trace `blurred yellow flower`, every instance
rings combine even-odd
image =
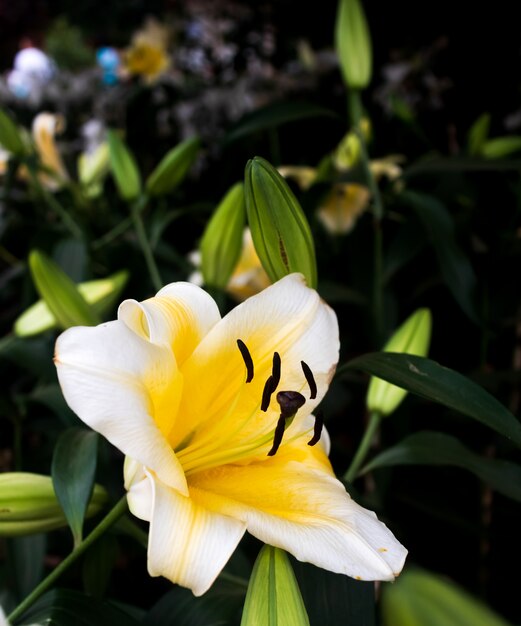
[[[344,234],[350,232],[353,228],[358,218],[365,210],[368,207],[370,196],[368,188],[362,185],[355,183],[335,183],[324,201],[318,209],[317,216],[326,229],[333,234]]]
[[[242,301],[258,293],[270,285],[271,282],[266,272],[262,266],[259,258],[255,250],[250,230],[245,228],[243,239],[243,246],[239,260],[225,290],[237,301]]]
[[[38,179],[43,186],[53,191],[62,187],[64,183],[69,180],[69,176],[57,147],[55,139],[57,134],[61,133],[66,125],[63,116],[47,112],[40,112],[34,119],[32,125],[32,138],[36,152],[39,158],[41,168],[38,174]],[[0,175],[6,172],[8,160],[11,156],[9,152],[0,148]],[[26,166],[21,166],[18,171],[18,176],[24,180],[30,179]]]
[[[152,18],[146,21],[144,28],[134,34],[131,45],[125,52],[123,56],[124,69],[130,74],[142,76],[145,81],[150,83],[156,81],[168,68],[170,64],[170,59],[167,51],[168,43],[168,30],[156,20]]]

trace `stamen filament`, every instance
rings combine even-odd
[[[237,344],[240,352],[245,364],[247,370],[247,374],[246,383],[250,383],[253,379],[254,375],[254,366],[252,358],[250,353],[245,343],[241,339],[237,339]]]

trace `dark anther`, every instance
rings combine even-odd
[[[247,376],[246,383],[251,382],[254,376],[254,366],[252,358],[248,349],[245,343],[241,339],[237,339],[237,344],[240,351],[246,367],[247,371]]]
[[[315,399],[317,395],[317,386],[312,372],[309,366],[303,361],[301,361],[301,366],[307,382],[309,386],[310,390],[310,399]]]
[[[278,352],[274,352],[273,357],[272,369],[273,387],[274,391],[278,385],[280,381],[281,369],[281,360],[280,356]]]
[[[319,414],[315,416],[314,433],[312,439],[308,443],[309,446],[313,446],[317,444],[320,440],[321,434],[323,427],[323,416]]]
[[[272,375],[267,380],[264,387],[262,397],[261,406],[261,410],[266,412],[269,406],[271,399],[272,394],[275,390],[276,386],[274,384],[274,380]]]
[[[276,398],[281,410],[281,416],[285,418],[293,417],[297,412],[305,403],[305,397],[298,392],[292,391],[281,391],[277,393]]]
[[[274,434],[273,444],[270,450],[267,455],[270,456],[274,456],[276,453],[282,441],[285,429],[286,424],[286,420],[282,414],[278,420]]]

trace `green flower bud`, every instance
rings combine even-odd
[[[345,83],[350,89],[364,89],[370,83],[372,71],[372,50],[370,34],[363,9],[359,0],[339,0],[335,31],[336,49]]]
[[[51,477],[42,475],[22,472],[0,473],[0,536],[18,536],[43,532],[67,526],[67,521],[55,494]],[[103,487],[95,485],[92,496],[87,509],[86,517],[91,517],[99,512],[104,506],[108,499],[108,495]]]
[[[96,197],[100,195],[102,188],[102,183],[110,168],[109,149],[108,145],[105,141],[97,147],[92,153],[83,153],[79,156],[77,166],[79,180],[83,187],[84,192],[90,197]]]
[[[266,545],[261,549],[254,566],[248,588],[240,626],[309,626],[309,621],[299,588],[289,560],[285,552],[280,549]]]
[[[40,295],[46,303],[60,328],[66,329],[72,326],[81,325],[93,326],[100,323],[99,316],[79,292],[75,284],[56,263],[40,251],[32,250],[29,256],[29,265],[34,283]]]
[[[198,138],[194,137],[181,143],[166,154],[146,181],[146,189],[149,194],[153,196],[165,195],[170,192],[180,184],[185,177],[196,158],[200,147],[200,142]]]
[[[429,309],[423,308],[416,311],[398,328],[384,347],[383,350],[387,352],[404,353],[426,357],[430,343],[432,323],[432,317]],[[408,392],[403,389],[376,377],[372,377],[368,390],[366,402],[369,411],[377,412],[385,416],[391,414],[403,400]]]
[[[201,241],[200,247],[202,255],[202,270],[204,281],[206,285],[223,289],[226,287],[240,256],[243,242],[243,232],[245,220],[244,185],[238,182],[228,192],[217,208],[207,226]]]
[[[97,314],[103,316],[117,301],[128,279],[128,271],[120,271],[107,278],[84,282],[77,285],[78,291]],[[39,300],[18,317],[14,325],[14,331],[17,336],[22,337],[32,336],[59,327],[57,320],[44,300]]]
[[[270,163],[258,156],[247,163],[245,174],[245,191],[247,216],[255,248],[260,260],[270,279],[274,282],[293,272],[299,272],[304,275],[310,287],[316,288],[317,276],[314,243],[309,225],[300,205],[284,179]]]
[[[108,137],[110,164],[118,192],[121,198],[126,201],[131,201],[137,198],[141,192],[141,179],[134,156],[121,138],[113,131],[108,131]]]

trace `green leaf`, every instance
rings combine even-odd
[[[521,502],[521,466],[507,461],[489,458],[478,455],[467,448],[455,437],[443,433],[428,431],[423,431],[410,436],[375,457],[361,470],[361,474],[383,467],[402,465],[446,465],[458,467],[470,471],[498,492],[517,501]]]
[[[206,285],[223,289],[226,287],[240,256],[243,242],[243,234],[245,222],[245,211],[244,188],[243,183],[237,183],[229,190],[216,209],[205,230],[200,246],[202,257],[202,273]]]
[[[137,198],[141,192],[141,178],[134,156],[124,142],[115,131],[109,129],[108,134],[109,153],[111,168],[120,197],[126,201],[131,201]]]
[[[513,441],[517,446],[521,447],[521,426],[516,418],[492,396],[481,387],[464,376],[429,359],[408,354],[401,354],[386,352],[380,352],[363,355],[347,363],[346,367],[350,369],[358,369],[374,375],[424,398],[437,402],[471,417]]]
[[[261,550],[255,563],[248,588],[240,626],[309,626],[309,621],[299,588],[288,557],[283,550],[266,545]]]
[[[467,140],[468,146],[468,151],[471,156],[476,156],[480,154],[482,147],[488,136],[490,127],[491,117],[490,113],[484,113],[475,121],[469,131]]]
[[[79,292],[76,286],[60,267],[42,252],[33,249],[29,256],[29,265],[35,285],[40,295],[46,303],[60,327],[64,329],[77,325],[83,325],[92,326],[100,323],[100,319]]]
[[[11,116],[6,113],[6,111],[0,108],[0,146],[3,146],[8,152],[17,156],[25,156],[26,150],[21,135],[14,121],[12,120]]]
[[[237,140],[250,135],[277,127],[287,123],[308,119],[322,117],[337,118],[336,114],[329,110],[311,103],[305,102],[277,102],[279,103],[270,104],[245,115],[228,133],[225,137],[223,142],[226,146]]]
[[[255,248],[260,260],[270,279],[274,282],[290,273],[299,272],[304,275],[310,287],[315,288],[317,283],[317,272],[313,239],[309,225],[300,205],[284,179],[270,163],[258,156],[248,162],[245,173],[245,191],[247,215]]]
[[[303,563],[291,558],[294,569],[311,624],[321,624],[329,626],[375,626],[375,587],[373,582],[359,581],[347,576],[330,572],[307,563]]]
[[[75,545],[81,542],[84,517],[93,490],[97,460],[98,435],[94,432],[79,428],[70,428],[63,432],[56,445],[54,451],[51,470],[54,488],[58,499],[66,517],[72,532]]]
[[[15,626],[37,625],[68,626],[139,626],[140,622],[124,610],[108,602],[103,602],[91,596],[85,595],[76,591],[58,589],[50,591],[40,598],[21,618],[15,622]]]
[[[12,537],[8,543],[10,555],[12,559],[12,568],[13,578],[19,597],[25,597],[32,591],[43,578],[44,572],[44,560],[47,548],[47,536],[44,534],[33,534],[29,536]]]
[[[351,89],[364,89],[370,83],[372,71],[372,49],[370,33],[362,5],[360,0],[339,0],[335,31],[335,46],[345,84]]]
[[[76,285],[77,289],[96,314],[103,316],[110,310],[119,297],[128,280],[128,271],[121,271],[107,278],[89,281]],[[31,306],[18,317],[13,327],[15,334],[19,337],[29,337],[56,328],[58,323],[45,301],[41,300]]]
[[[393,585],[384,585],[382,597],[383,626],[508,626],[507,622],[493,612],[484,604],[460,588],[452,582],[426,571],[415,568],[408,568]]]
[[[163,158],[148,178],[146,182],[146,189],[149,194],[153,196],[157,196],[164,195],[172,191],[182,182],[195,160],[197,156],[200,146],[200,140],[196,137],[192,137],[179,144],[168,152]]]
[[[484,143],[481,148],[481,155],[486,158],[491,159],[497,159],[507,157],[514,153],[521,151],[521,136],[506,136],[504,137],[500,137],[489,140]]]
[[[410,191],[405,191],[399,197],[415,211],[427,233],[435,251],[439,267],[445,282],[461,308],[472,321],[478,322],[475,310],[474,298],[476,285],[476,277],[470,261],[457,244],[454,233],[454,225],[450,214],[445,206],[435,198],[421,193]]]
[[[246,592],[245,588],[227,580],[218,579],[202,597],[195,597],[190,590],[178,587],[174,588],[162,597],[146,616],[143,622],[144,626],[154,626],[158,625],[165,626],[233,626],[237,624]]]
[[[118,552],[118,543],[116,537],[110,533],[106,533],[95,542],[88,550],[83,559],[82,574],[83,583],[86,593],[96,598],[102,598],[107,590]]]

